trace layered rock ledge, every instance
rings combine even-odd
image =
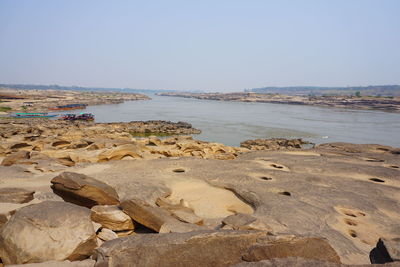
[[[399,263],[400,247],[400,149],[381,145],[359,145],[344,143],[330,143],[304,149],[302,140],[248,140],[239,148],[199,141],[187,136],[175,136],[163,138],[152,136],[140,138],[131,134],[132,129],[140,133],[151,133],[157,129],[168,132],[193,131],[186,123],[141,122],[106,124],[38,121],[27,123],[23,121],[1,124],[0,209],[0,259],[6,264],[38,264],[42,266],[235,266],[343,266],[349,264],[381,263],[394,266]]]
[[[225,101],[246,102],[272,103],[277,104],[286,104],[309,105],[328,107],[347,108],[357,109],[378,110],[397,112],[400,112],[400,97],[387,97],[365,96],[361,97],[349,96],[318,96],[296,95],[269,94],[253,93],[186,93],[180,92],[178,93],[173,92],[169,93],[159,93],[160,96],[166,96],[190,98],[209,100]]]

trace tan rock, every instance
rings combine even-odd
[[[193,224],[184,223],[171,216],[169,212],[159,207],[151,206],[146,202],[139,199],[130,199],[132,200],[125,201],[121,203],[122,209],[135,221],[157,232],[163,233],[174,232],[187,232],[202,229],[198,226]]]
[[[129,145],[124,145],[109,149],[105,151],[98,155],[98,161],[101,162],[112,160],[120,160],[126,157],[137,158],[142,158],[141,153],[146,149],[143,147],[138,145],[128,144]]]
[[[100,223],[104,227],[115,231],[134,230],[134,225],[132,219],[117,206],[102,205],[98,205],[91,208],[92,212],[91,217],[94,222]]]
[[[101,240],[106,241],[112,240],[118,238],[118,235],[114,232],[111,230],[106,228],[102,228],[98,234],[97,235]]]
[[[0,188],[0,202],[7,203],[25,203],[30,202],[34,198],[33,196],[35,192],[35,191],[23,189],[24,188]]]
[[[235,230],[255,230],[272,231],[271,227],[270,227],[266,225],[261,221],[254,217],[248,214],[245,214],[239,213],[237,214],[231,215],[222,220],[223,224],[228,226]]]
[[[110,205],[119,204],[119,199],[118,195],[114,189],[110,186],[100,181],[82,174],[75,173],[69,172],[64,172],[51,180],[53,192],[60,196],[66,201],[91,208],[96,205]]]
[[[21,151],[16,152],[9,155],[4,158],[1,164],[1,165],[6,166],[10,166],[24,161],[25,160],[29,159],[30,155],[30,152],[21,150]]]
[[[54,201],[47,201],[25,207],[17,211],[3,227],[0,236],[0,257],[5,264],[16,264],[40,262],[52,260],[81,260],[89,257],[96,246],[96,237],[90,217],[90,210],[69,203]]]
[[[96,249],[95,256],[98,266],[184,266],[228,266],[252,259],[261,260],[288,257],[296,257],[340,263],[339,257],[326,240],[318,238],[286,237],[278,237],[268,236],[267,233],[260,231],[197,231],[199,232],[181,233],[137,235],[114,240],[104,243],[100,248]],[[257,248],[260,252],[256,253]],[[168,255],[163,257],[160,255]]]
[[[15,265],[8,265],[6,266],[13,267],[18,267],[16,266],[23,267],[94,267],[95,263],[95,261],[91,259],[85,259],[87,260],[77,261],[52,261],[48,261],[40,263],[32,263],[20,265],[21,264]]]
[[[168,210],[172,215],[174,217],[181,221],[188,223],[196,224],[199,225],[203,225],[203,219],[196,215],[193,210],[181,204],[177,205],[174,205],[170,203],[167,199],[163,198],[158,198],[156,202],[157,205],[163,208]],[[184,202],[183,198],[181,202]]]

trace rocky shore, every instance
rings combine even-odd
[[[109,104],[118,104],[126,101],[143,100],[150,100],[148,96],[141,94],[110,92],[82,92],[74,91],[52,90],[19,90],[3,88],[0,88],[0,112],[6,113],[18,111],[28,112],[32,111],[39,112],[46,112],[50,108],[61,105],[78,104],[92,105]]]
[[[249,93],[184,93],[180,92],[178,93],[173,92],[169,93],[159,93],[160,96],[166,96],[190,98],[209,100],[227,101],[246,102],[257,102],[264,103],[285,104],[310,105],[326,107],[348,108],[355,109],[378,110],[396,112],[400,112],[400,97],[376,97],[364,96],[360,97],[350,96],[319,96],[293,95],[271,94]]]
[[[343,143],[322,144],[305,150],[306,143],[300,139],[247,140],[240,148],[195,140],[187,135],[200,132],[189,124],[159,121],[120,123],[95,123],[21,119],[0,121],[0,258],[3,264],[24,264],[28,266],[351,266],[357,264],[384,263],[388,266],[398,266],[400,258],[400,149],[379,145],[359,145]],[[171,135],[163,138],[148,135],[162,134]]]

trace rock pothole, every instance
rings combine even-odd
[[[366,158],[365,160],[369,162],[384,162],[384,160],[375,158]]]
[[[350,229],[348,232],[351,237],[356,238],[357,236],[357,234],[355,230]]]
[[[349,209],[343,208],[336,208],[336,210],[340,213],[349,217],[354,217],[352,218],[361,217],[365,217],[366,215],[366,214],[360,211],[356,210]]]
[[[265,159],[261,158],[262,159],[258,159],[257,161],[262,164],[264,168],[272,170],[275,170],[288,172],[291,170],[286,166],[285,165],[270,161],[269,159]]]
[[[185,169],[181,168],[178,168],[171,170],[176,173],[184,173],[185,171]]]
[[[283,192],[278,192],[278,194],[286,196],[291,196],[291,193],[287,191],[281,191]]]
[[[358,224],[356,221],[346,218],[343,220],[347,225],[353,226],[357,226]]]
[[[371,178],[368,180],[378,183],[384,183],[385,181],[381,179],[377,178]]]
[[[262,176],[258,178],[264,181],[270,181],[273,179],[271,177],[263,176]]]

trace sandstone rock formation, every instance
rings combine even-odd
[[[30,155],[29,151],[27,151],[21,150],[23,151],[18,151],[9,155],[3,159],[1,165],[6,166],[10,166],[14,164],[19,163],[24,160],[29,159],[29,155]]]
[[[182,222],[171,216],[169,212],[159,207],[149,205],[148,203],[139,199],[132,199],[122,202],[121,205],[122,209],[135,221],[155,231],[160,233],[179,232],[187,232],[191,231],[200,230],[201,228],[196,225]]]
[[[300,149],[305,145],[311,144],[310,143],[301,139],[288,139],[278,138],[274,138],[272,139],[263,139],[247,140],[241,143],[240,146],[252,150],[269,150],[290,149]]]
[[[34,198],[33,195],[35,192],[31,190],[27,190],[22,188],[0,188],[0,202],[11,203],[17,203],[17,204],[30,202]]]
[[[269,236],[264,232],[256,231],[199,231],[201,232],[158,234],[152,234],[133,236],[106,242],[95,251],[96,266],[160,266],[214,266],[228,266],[245,261],[291,257],[299,257],[340,263],[339,257],[325,239],[311,238],[277,237]]]
[[[52,261],[48,261],[40,263],[19,264],[17,265],[8,265],[6,266],[13,267],[18,267],[16,266],[23,267],[94,267],[95,263],[95,261],[90,259],[85,259],[87,260],[77,261]]]
[[[117,206],[103,205],[99,205],[91,208],[92,211],[91,218],[94,222],[101,224],[101,226],[112,230],[117,231],[134,230],[134,225],[132,219]]]
[[[239,214],[232,215],[227,217],[222,220],[223,227],[224,229],[228,228],[236,230],[255,230],[272,231],[271,227],[268,226],[258,219],[252,216],[251,215],[238,213]]]
[[[41,203],[24,207],[17,211],[3,227],[0,236],[0,257],[5,264],[15,264],[41,262],[52,260],[81,260],[90,256],[96,246],[96,237],[90,217],[90,210],[68,203],[53,201],[46,201]]]
[[[168,92],[164,93],[160,93],[157,95],[190,98],[223,101],[248,102],[270,103],[281,104],[311,105],[329,107],[349,108],[356,109],[379,110],[399,112],[400,110],[400,97],[356,97],[352,95],[348,96],[344,95],[324,95],[318,96],[298,95],[268,94],[244,92],[230,93],[196,93],[174,92]]]
[[[118,195],[114,189],[110,186],[100,181],[82,174],[75,173],[69,172],[64,172],[51,180],[53,190],[56,194],[60,196],[66,201],[70,202],[90,208],[96,205],[110,205],[119,204],[119,199]]]

